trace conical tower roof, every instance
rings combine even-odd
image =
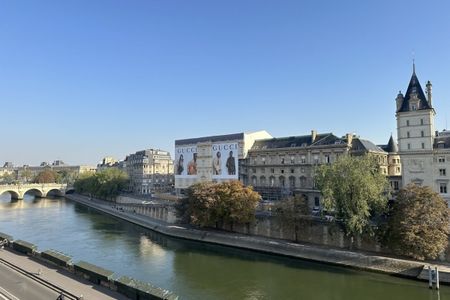
[[[419,99],[419,105],[417,109],[419,110],[428,109],[432,109],[431,105],[428,102],[424,92],[417,77],[415,70],[415,66],[413,63],[413,73],[410,80],[406,93],[404,97],[403,102],[398,112],[405,112],[410,111],[410,101],[412,97],[413,94],[416,94],[418,99]]]
[[[397,144],[394,140],[392,135],[391,134],[388,144],[386,146],[385,151],[390,153],[394,153],[399,151],[398,148]]]

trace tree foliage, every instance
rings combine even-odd
[[[84,174],[79,177],[74,183],[74,188],[78,193],[90,195],[90,196],[107,200],[113,200],[119,193],[127,188],[129,181],[128,174],[123,171],[116,168],[109,168],[93,174],[89,173]]]
[[[334,211],[336,219],[340,220],[344,230],[348,235],[352,235],[360,234],[369,227],[370,218],[375,214],[382,212],[387,207],[389,186],[386,176],[379,171],[379,166],[374,156],[368,155],[355,157],[347,156],[341,158],[332,164],[323,165],[317,168],[315,178],[316,183],[323,196],[323,205],[326,210],[330,211]]]
[[[217,226],[220,224],[248,223],[254,220],[255,209],[261,196],[250,187],[244,187],[240,181],[231,181],[230,182],[218,183],[207,182],[195,184],[188,189],[187,197],[181,199],[177,206],[178,215],[183,220],[190,223],[204,227],[211,226]]]
[[[17,182],[17,179],[14,173],[4,173],[0,178],[0,182],[4,184],[11,184]]]
[[[447,202],[437,193],[427,186],[419,186],[410,184],[399,191],[397,197],[390,213],[384,238],[382,242],[391,249],[394,253],[412,257],[419,260],[428,259],[435,259],[447,247],[450,222],[449,221],[449,212]]]
[[[294,197],[289,197],[277,203],[274,207],[273,211],[276,218],[281,225],[285,228],[294,230],[295,237],[295,241],[298,241],[298,233],[299,229],[306,226],[311,223],[310,209],[306,198],[299,196]]]
[[[46,169],[38,173],[34,179],[34,182],[37,183],[56,183],[57,177],[57,176],[56,172],[50,169]]]

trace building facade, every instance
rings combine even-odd
[[[413,72],[405,96],[401,92],[397,95],[396,102],[397,136],[402,167],[402,182],[404,186],[410,183],[429,186],[434,190],[439,193],[448,201],[450,200],[448,188],[449,188],[449,175],[447,171],[450,170],[450,136],[444,131],[438,133],[435,129],[435,117],[436,113],[432,101],[432,85],[429,80],[426,85],[426,93],[423,91],[415,71],[415,67],[413,64]]]
[[[390,167],[388,158],[390,154],[369,141],[360,138],[352,134],[348,134],[343,137],[338,137],[331,133],[318,134],[314,129],[310,135],[266,139],[256,141],[248,153],[247,157],[242,164],[241,178],[244,184],[253,186],[265,200],[278,200],[290,196],[302,196],[307,199],[310,207],[315,210],[320,208],[321,195],[314,182],[314,169],[321,164],[331,164],[341,156],[346,155],[361,155],[369,153],[376,156],[380,165],[380,171],[384,174],[388,175]]]
[[[265,131],[260,131],[249,133],[241,133],[185,139],[175,141],[175,187],[178,193],[182,193],[185,189],[198,182],[221,182],[231,180],[238,180],[241,161],[246,157],[248,151],[252,146],[255,140],[271,138],[272,136]]]
[[[156,191],[161,192],[165,192],[170,191],[173,187],[174,181],[173,172],[174,172],[172,159],[169,152],[157,149],[147,149],[128,155],[124,161],[124,168],[129,176],[130,182],[129,190],[133,193],[139,195],[144,195],[151,194]]]

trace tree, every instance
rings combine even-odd
[[[42,171],[39,173],[38,174],[34,180],[35,183],[55,183],[57,178],[57,176],[56,172],[50,169],[45,169],[47,170]]]
[[[299,196],[289,197],[283,200],[276,204],[273,210],[276,218],[281,225],[285,228],[294,228],[295,241],[298,242],[298,232],[301,227],[307,226],[311,222],[310,211],[307,200],[303,197]]]
[[[231,181],[222,183],[215,183],[207,182],[195,184],[188,189],[187,197],[183,198],[177,205],[178,215],[183,220],[190,223],[204,227],[211,226],[219,227],[219,224],[230,224],[232,228],[234,223],[246,224],[254,220],[254,212],[261,196],[250,187],[244,187],[240,181]]]
[[[430,259],[435,259],[447,247],[450,222],[449,221],[449,212],[447,202],[437,193],[427,186],[419,186],[410,184],[399,191],[390,213],[385,234],[382,241],[384,245],[388,246],[394,253],[401,255],[409,256],[419,260]]]
[[[25,168],[25,170],[24,168],[20,174],[20,176],[24,181],[26,183],[30,182],[30,179],[31,181],[33,175],[31,171],[27,168]]]
[[[321,192],[323,196],[323,205],[326,210],[334,212],[336,219],[340,221],[346,234],[352,237],[366,230],[370,230],[370,219],[372,216],[382,212],[387,206],[389,192],[389,186],[386,176],[381,173],[377,162],[374,156],[368,155],[355,157],[347,156],[339,158],[335,163],[320,166],[316,170],[315,180],[318,188]]]
[[[16,177],[14,173],[6,173],[0,178],[2,183],[7,184],[11,184],[16,182],[17,181]]]
[[[81,194],[86,194],[90,196],[96,197],[107,200],[113,200],[122,191],[126,189],[129,183],[128,174],[123,171],[116,168],[110,168],[101,171],[94,174],[88,173],[81,175],[74,183],[74,187],[77,192]]]

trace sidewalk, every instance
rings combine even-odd
[[[39,262],[27,256],[16,253],[6,249],[0,249],[0,258],[1,258],[16,266],[29,272],[37,274],[40,270],[41,275],[39,275],[41,278],[75,295],[83,295],[83,300],[92,300],[129,299],[124,296],[101,286],[94,285],[86,280],[76,277],[72,274],[64,270],[51,266],[51,265]],[[10,272],[15,272],[12,268]]]
[[[444,284],[450,284],[450,268],[447,264],[425,262],[382,256],[376,253],[360,252],[355,252],[318,245],[294,243],[286,240],[278,240],[265,237],[223,232],[212,230],[204,230],[194,227],[177,224],[170,224],[163,221],[132,213],[120,211],[113,208],[113,203],[108,203],[103,201],[91,200],[87,197],[79,195],[66,195],[67,198],[98,210],[143,227],[169,236],[186,239],[240,248],[273,254],[286,256],[352,268],[389,274],[419,280],[428,280],[428,266],[438,267],[440,272],[440,282]]]

